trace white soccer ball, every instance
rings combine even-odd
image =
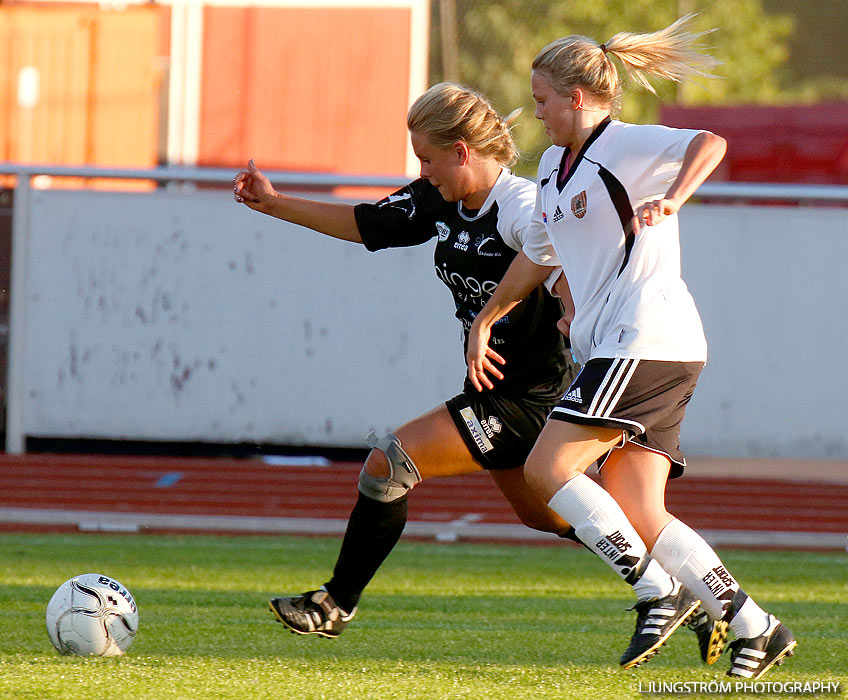
[[[49,601],[46,613],[47,631],[53,646],[62,654],[105,656],[117,656],[123,654],[134,640],[138,627],[138,613],[135,600],[126,587],[115,580],[103,575],[90,573],[77,576],[67,581],[60,586]]]

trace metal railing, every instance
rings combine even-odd
[[[18,180],[16,191],[22,186],[26,187],[33,176],[148,180],[160,183],[226,183],[231,181],[237,168],[163,167],[148,169],[34,165],[9,163],[0,163],[0,174],[17,176]],[[704,201],[717,199],[752,202],[760,201],[798,203],[812,201],[837,204],[848,202],[848,185],[775,184],[755,183],[707,183],[701,186],[695,196]],[[280,186],[325,188],[344,187],[400,187],[410,179],[403,176],[373,176],[281,171],[263,171],[273,183]]]
[[[93,167],[27,165],[10,163],[0,163],[0,174],[19,176],[19,181],[38,176],[146,180],[162,183],[189,182],[206,183],[225,183],[231,181],[238,169],[190,167],[175,167],[171,166],[148,169]],[[388,177],[281,171],[262,171],[276,184],[287,186],[324,188],[331,187],[399,187],[408,182],[410,178],[402,177]]]

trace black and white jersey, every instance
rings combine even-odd
[[[463,325],[464,349],[472,322],[489,299],[518,252],[532,245],[527,236],[535,200],[534,184],[503,169],[481,209],[475,212],[464,210],[461,203],[445,201],[429,181],[420,178],[375,204],[360,204],[355,207],[355,218],[362,240],[368,250],[419,245],[436,237],[434,260],[436,276],[451,290],[456,309],[456,316]],[[492,327],[490,346],[505,358],[504,379],[495,383],[497,390],[507,393],[522,393],[534,390],[548,392],[554,397],[561,389],[559,381],[565,369],[564,342],[555,325],[562,313],[561,303],[541,285]],[[550,246],[542,240],[540,250],[533,251],[533,259],[541,265],[548,264],[545,252]]]
[[[686,149],[698,131],[669,128],[655,125],[634,125],[607,119],[599,125],[569,165],[570,154],[566,148],[552,146],[542,155],[531,236],[537,244],[526,249],[529,258],[538,263],[556,253],[568,281],[576,309],[570,332],[575,360],[582,364],[593,358],[629,358],[688,362],[706,361],[706,345],[701,321],[693,300],[681,277],[678,217],[674,215],[633,235],[632,219],[635,209],[644,202],[663,197],[679,172]],[[554,248],[544,252],[540,242],[547,238]]]

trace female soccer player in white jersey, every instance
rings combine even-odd
[[[359,497],[351,516],[332,578],[318,590],[291,597],[273,598],[271,608],[278,620],[297,633],[337,637],[354,615],[362,591],[398,541],[407,519],[407,494],[422,479],[488,470],[524,524],[536,529],[573,537],[573,531],[525,483],[522,466],[548,414],[573,377],[562,337],[556,326],[564,307],[540,282],[491,334],[500,352],[511,360],[495,391],[479,393],[467,379],[462,393],[384,437],[369,436],[372,449],[360,474]],[[535,197],[535,185],[506,169],[518,157],[508,125],[481,95],[461,86],[441,83],[429,89],[408,111],[408,125],[414,150],[421,163],[421,178],[375,204],[348,205],[310,201],[278,194],[253,163],[235,177],[234,198],[254,210],[299,224],[339,239],[364,244],[369,250],[422,244],[435,238],[435,273],[451,291],[465,334],[519,251],[526,250]],[[535,251],[533,257],[544,264],[544,251]],[[552,278],[560,273],[554,264],[547,271]]]
[[[624,123],[610,118],[621,93],[613,56],[620,61],[633,79],[650,89],[648,74],[678,80],[708,69],[714,61],[699,52],[686,17],[653,34],[618,33],[602,46],[583,36],[563,37],[544,48],[533,61],[531,82],[537,113],[554,145],[541,156],[533,238],[550,240],[564,271],[576,310],[569,330],[573,351],[583,369],[551,414],[525,465],[526,479],[555,511],[574,526],[577,536],[635,589],[637,629],[620,663],[630,668],[648,659],[700,604],[706,615],[699,621],[725,620],[738,639],[731,644],[731,676],[755,679],[792,652],[796,642],[788,628],[749,598],[703,538],[664,509],[665,481],[681,475],[685,464],[678,442],[681,420],[706,358],[706,343],[697,309],[681,277],[677,212],[724,157],[725,140],[708,132]],[[554,257],[539,244],[526,247],[527,258],[518,258],[470,330],[468,357],[469,376],[476,387],[483,386],[488,364],[509,362],[488,345],[488,331],[503,312],[546,272],[532,263],[550,264]],[[605,455],[601,488],[583,472]]]

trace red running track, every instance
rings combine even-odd
[[[0,455],[0,509],[28,509],[181,515],[346,519],[356,497],[359,464],[338,462],[325,466],[271,466],[259,458],[233,459],[60,455],[31,455],[17,456]],[[848,484],[744,479],[684,478],[669,483],[667,501],[669,510],[694,528],[707,530],[784,531],[816,533],[848,533]],[[452,522],[474,513],[479,523],[518,524],[518,520],[488,475],[479,474],[430,480],[417,486],[410,500],[410,521]]]

